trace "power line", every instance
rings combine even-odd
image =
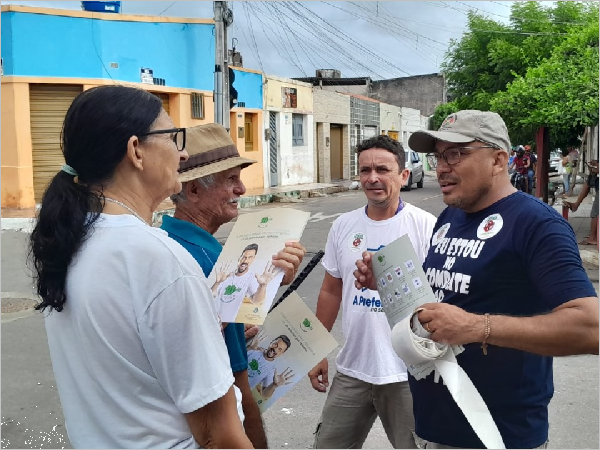
[[[335,5],[327,2],[323,1],[327,5],[343,11],[349,14],[351,14],[374,25],[386,30],[390,33],[391,29],[386,27],[378,20],[371,19],[367,17],[362,17],[351,11],[346,10]],[[418,52],[414,48],[410,47],[404,42],[396,37],[395,34],[397,34],[402,37],[409,37],[396,32],[392,31],[391,37],[392,37],[405,46],[411,51],[415,52],[418,56],[424,59],[426,58],[426,55]],[[435,51],[441,51],[434,48],[425,43],[423,43],[431,48]],[[402,69],[400,70],[409,75],[411,75]],[[428,61],[433,62],[431,59]],[[400,26],[399,28],[404,28]],[[360,7],[358,8],[365,9]],[[392,25],[399,26],[394,24]]]
[[[490,0],[491,2],[507,8],[510,9],[512,8],[509,6],[504,4],[497,1]]]
[[[249,12],[248,11],[248,5],[244,2],[242,2],[245,12],[250,28],[250,32],[256,53],[257,59],[259,63],[262,72],[264,73],[264,70],[262,62],[260,56],[253,29],[253,27]]]
[[[382,10],[386,12],[388,16],[384,18],[389,28],[386,28],[380,20],[370,20],[371,23],[383,29],[392,30],[392,33],[411,41],[415,42],[415,47],[409,46],[402,40],[393,36],[396,40],[407,47],[411,51],[421,58],[433,62],[437,65],[437,61],[438,57],[437,52],[445,52],[447,48],[447,45],[423,35],[416,33],[407,27],[396,18],[382,5]],[[419,51],[419,45],[424,46],[432,50],[432,54]],[[443,46],[443,50],[425,41],[428,40]],[[356,2],[352,2],[353,6],[357,6]],[[398,29],[403,31],[403,33],[399,33]],[[419,38],[426,39],[420,41]]]
[[[445,46],[446,44],[443,43],[424,35],[415,32],[405,27],[400,23],[395,21],[392,21],[397,25],[421,38],[434,42],[441,45]],[[382,5],[382,10],[385,10],[387,14],[386,19],[392,18],[400,20],[400,19],[394,16]],[[363,9],[367,9],[358,5],[358,2],[349,2],[352,4]]]
[[[158,16],[160,16],[169,9],[176,3],[177,3],[177,1],[173,1],[170,5],[158,14]]]
[[[276,28],[274,29],[268,25],[270,17],[271,23],[275,23],[275,13],[271,12],[268,2],[264,2],[265,7],[267,11],[261,11],[265,16],[267,24],[266,25],[257,14],[257,18],[263,26],[263,31],[268,40],[269,40],[281,58],[287,60],[291,65],[295,65],[291,59],[291,56],[287,50],[287,47],[284,42],[283,39],[278,32]],[[278,37],[284,54],[283,55],[278,46],[271,38],[269,34],[264,28],[265,24],[272,34]]]
[[[352,51],[345,51],[341,43],[334,42],[326,33],[330,34],[335,38],[347,44],[351,44],[354,50],[363,50],[348,40],[343,33],[334,34],[332,30],[333,26],[324,26],[311,19],[300,11],[299,8],[303,8],[320,20],[323,20],[307,8],[298,2],[285,2],[284,4],[288,10],[304,23],[304,25],[300,24],[292,17],[287,16],[290,20],[298,25],[301,30],[311,33],[311,37],[321,39],[315,52],[317,55],[324,50],[329,51],[334,59],[340,62],[341,65],[349,68],[355,72],[357,66],[363,68],[367,73],[371,72],[381,78],[385,78],[375,72],[373,68],[365,65],[362,61],[356,58]],[[350,61],[355,66],[347,66]],[[339,60],[340,56],[347,60]]]
[[[287,33],[290,27],[285,26],[281,18],[281,14],[276,14],[276,17],[280,24],[284,34],[296,59],[292,61],[294,66],[296,66],[306,77],[306,73],[301,65],[297,65],[300,61],[292,44]],[[271,5],[276,12],[280,13],[274,1]]]
[[[293,31],[291,27],[290,26],[289,30],[292,35],[297,42],[301,49],[304,53],[309,61],[313,66],[316,70],[317,65],[316,63],[312,58],[310,54],[307,50],[305,46],[302,42],[302,39]],[[268,2],[264,2],[262,3],[268,4]]]
[[[267,23],[263,22],[259,14],[255,11],[251,10],[254,15],[261,25],[266,38],[269,40],[281,58],[286,59],[289,64],[295,66],[302,72],[305,73],[303,68],[299,67],[287,50],[287,47],[283,39],[279,33],[275,30]],[[281,53],[277,45],[271,39],[270,34],[265,30],[265,26],[270,30],[272,34],[278,37],[282,45],[281,46],[286,54],[287,52],[287,57]],[[266,13],[259,8],[257,7],[261,14],[267,15],[265,13],[271,14],[268,9],[268,5],[264,5],[267,9]]]
[[[412,75],[410,73],[387,60],[383,58],[371,50],[361,44],[318,15],[311,10],[307,8],[299,2],[296,1],[295,4],[302,8],[306,9],[311,14],[320,20],[326,25],[328,30],[331,29],[335,30],[337,34],[337,37],[355,46],[355,48],[366,54],[370,55],[376,59],[386,64],[395,69],[408,75]]]

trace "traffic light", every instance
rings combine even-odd
[[[235,72],[229,66],[228,70],[229,78],[229,93],[230,105],[230,109],[236,106],[238,102],[238,93],[233,84],[235,80]]]

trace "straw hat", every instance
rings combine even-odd
[[[228,132],[222,125],[211,123],[188,128],[186,130],[186,149],[189,155],[189,159],[180,163],[179,170],[179,181],[184,182],[189,181],[236,167],[240,166],[244,168],[258,161],[241,157],[235,145]]]

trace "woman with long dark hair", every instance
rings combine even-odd
[[[151,226],[152,214],[161,201],[181,190],[178,174],[179,162],[189,159],[185,147],[185,129],[175,127],[156,96],[139,89],[121,86],[104,86],[85,91],[74,100],[65,117],[62,135],[62,149],[66,163],[51,181],[43,197],[37,223],[30,239],[30,255],[36,277],[37,291],[42,300],[37,309],[47,312],[45,321],[51,358],[71,444],[77,448],[187,448],[212,444],[221,447],[243,448],[250,446],[239,417],[231,372],[214,302],[202,271],[191,255],[162,231]]]

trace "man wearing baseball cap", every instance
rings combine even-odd
[[[175,207],[174,217],[163,216],[162,228],[174,239],[187,249],[198,262],[207,277],[210,273],[222,250],[222,246],[214,236],[220,226],[236,218],[238,214],[238,199],[247,191],[240,177],[241,170],[257,162],[240,156],[234,143],[226,129],[218,124],[206,124],[186,129],[186,148],[190,158],[180,165],[179,169],[182,191],[172,197]],[[245,431],[255,448],[267,448],[267,441],[258,406],[252,395],[248,379],[248,366],[244,324],[230,323],[224,327],[224,334],[236,387],[241,391]],[[285,271],[282,284],[287,284],[292,281],[306,251],[300,242],[287,242],[285,248],[273,256],[272,265]]]
[[[532,196],[517,190],[510,184],[507,165],[510,142],[504,120],[496,113],[464,109],[447,117],[438,131],[417,131],[409,138],[409,146],[416,151],[429,154],[437,160],[436,172],[444,201],[448,206],[440,215],[435,226],[429,252],[423,267],[438,302],[423,305],[424,310],[417,316],[434,341],[464,346],[465,351],[456,356],[458,363],[466,372],[486,403],[507,448],[533,448],[546,445],[548,437],[548,405],[553,394],[552,356],[598,353],[598,297],[583,268],[574,233],[570,226],[556,211]],[[416,434],[427,442],[427,448],[485,448],[442,382],[436,383],[432,374],[418,381],[410,375],[409,382],[413,396]],[[370,268],[370,257],[366,255],[357,264],[356,278],[359,286],[374,285]]]

